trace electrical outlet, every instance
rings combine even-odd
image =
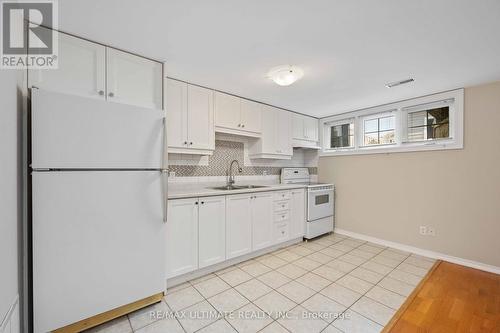
[[[176,177],[176,173],[174,171],[170,171],[169,173],[169,177],[171,178],[175,178]]]
[[[419,231],[420,235],[427,235],[427,227],[425,226],[420,226]]]
[[[427,235],[435,237],[433,236],[436,236],[436,233],[434,228],[432,227],[428,227],[427,230]]]

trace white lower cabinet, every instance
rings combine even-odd
[[[247,194],[243,195],[235,195],[227,196],[226,201],[226,258],[228,259],[240,256],[251,252],[252,248],[252,228],[251,205],[251,201],[254,195],[252,194]]]
[[[199,198],[199,212],[198,223],[199,243],[199,268],[206,267],[223,261],[226,259],[225,252],[226,254],[225,241],[226,236],[225,227],[226,223],[225,214],[225,196],[218,196],[216,197]]]
[[[252,232],[252,249],[253,251],[265,248],[271,246],[273,243],[273,192],[265,192],[253,195],[251,202]]]
[[[169,200],[168,205],[167,233],[166,250],[166,261],[167,278],[178,276],[198,269],[198,200],[197,198]]]
[[[234,258],[238,257],[294,239],[304,236],[305,220],[305,195],[304,188],[284,191],[273,191],[232,195],[169,200],[168,207],[167,236],[167,278],[172,278]]]
[[[225,260],[225,196],[215,196],[217,197],[195,198],[169,200],[168,205],[167,236],[167,278],[178,276],[205,267],[221,262]]]
[[[301,237],[305,235],[306,212],[305,211],[305,189],[295,189],[291,191],[290,214],[290,239]]]

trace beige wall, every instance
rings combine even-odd
[[[336,183],[337,193],[336,227],[346,230],[492,265],[500,267],[500,82],[465,89],[464,150],[457,150],[331,157],[321,157],[319,164],[319,180]],[[437,232],[435,237],[419,235],[419,225],[433,226]]]

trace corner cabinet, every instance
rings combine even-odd
[[[167,279],[194,271],[200,268],[206,267],[226,260],[225,251],[225,241],[226,237],[225,226],[225,196],[217,196],[215,197],[182,199],[168,200],[167,238],[166,243],[167,251],[166,255]]]
[[[168,137],[168,143],[169,153],[180,153],[206,155],[212,155],[215,148],[214,113],[213,102],[213,91],[199,86],[191,85],[181,81],[167,78],[165,81],[165,97],[166,95],[165,107],[167,115]]]
[[[292,143],[292,123],[291,112],[273,107],[265,105],[263,106],[262,121],[262,134],[260,139],[252,143],[249,150],[249,157],[259,159],[291,159],[293,154]]]
[[[108,47],[57,31],[59,43],[58,69],[28,69],[28,87],[36,86],[43,89],[93,98],[103,99],[115,102],[155,109],[162,109],[163,91],[163,64],[158,62]]]
[[[215,130],[219,132],[244,136],[253,137],[260,137],[261,131],[262,104],[220,92],[215,92]]]

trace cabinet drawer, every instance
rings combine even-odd
[[[289,210],[290,206],[290,201],[286,200],[284,201],[278,201],[274,202],[274,210],[275,212]]]
[[[287,221],[289,218],[289,211],[282,211],[284,212],[275,213],[274,216],[274,222],[278,222]]]
[[[273,236],[275,244],[276,243],[280,243],[285,241],[289,239],[289,226],[288,222],[284,222],[286,223],[282,223],[276,224],[274,226]]]
[[[276,192],[274,195],[274,199],[275,201],[280,200],[286,200],[290,199],[291,195],[291,192],[289,191],[283,191],[281,192]]]

